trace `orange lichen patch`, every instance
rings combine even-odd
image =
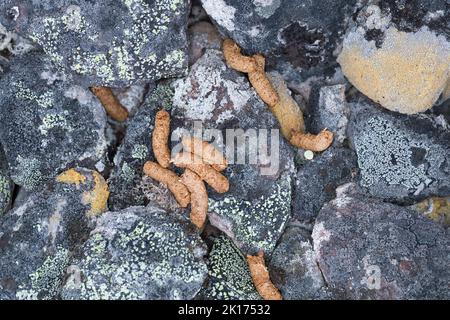
[[[199,157],[190,153],[184,152],[177,154],[171,161],[178,167],[192,170],[194,172],[204,181],[213,188],[216,192],[221,193],[226,193],[229,189],[229,182],[227,178],[215,169],[210,165],[203,163],[202,159]]]
[[[158,163],[164,168],[168,168],[170,164],[170,151],[168,146],[170,131],[170,115],[166,110],[161,110],[156,113],[155,126],[152,135],[152,144],[153,152]]]
[[[275,75],[269,74],[268,77],[277,93],[279,98],[279,102],[274,105],[271,109],[272,113],[276,117],[280,124],[281,132],[286,139],[290,141],[293,131],[304,132],[306,131],[304,120],[303,113],[300,108],[296,101],[293,99],[285,82],[279,75]]]
[[[386,32],[385,39],[381,48],[377,48],[373,42],[368,42],[357,32],[350,33],[344,41],[343,49],[338,58],[344,74],[357,89],[373,100],[390,110],[407,114],[412,114],[425,111],[433,106],[445,88],[449,77],[450,53],[450,45],[443,37],[439,37],[424,28],[415,33],[407,33],[399,31],[392,26]]]
[[[299,148],[316,152],[321,152],[325,150],[332,144],[334,136],[332,132],[325,129],[320,132],[320,133],[316,135],[308,133],[304,133],[296,131],[293,131],[290,141],[291,144]]]
[[[184,184],[180,181],[180,177],[179,177],[173,172],[160,166],[160,165],[156,163],[151,161],[147,161],[144,166],[143,170],[145,174],[153,179],[165,184],[168,188],[173,194],[179,205],[184,208],[188,206],[190,202],[190,193]]]
[[[184,136],[182,140],[183,149],[188,153],[192,153],[196,155],[202,159],[204,163],[209,164],[217,171],[222,171],[227,168],[228,164],[223,154],[218,150],[211,144],[198,138],[190,136]]]
[[[125,121],[128,117],[128,111],[120,102],[114,94],[112,90],[107,87],[102,87],[94,86],[90,88],[93,93],[100,101],[108,115],[113,119],[117,121],[121,122]]]
[[[450,227],[450,197],[444,198],[434,197],[425,200],[415,205],[416,209],[423,214],[429,218],[437,222],[445,225]]]
[[[237,71],[246,73],[254,71],[257,69],[257,64],[254,58],[242,55],[240,47],[231,39],[225,39],[222,44],[222,48],[225,59],[228,66]]]
[[[93,176],[94,180],[94,187],[91,191],[83,193],[83,203],[90,205],[90,209],[88,212],[88,216],[95,216],[102,213],[106,211],[107,207],[107,203],[110,192],[107,183],[103,177],[97,171],[92,171]]]
[[[187,187],[191,194],[191,209],[190,218],[193,224],[197,226],[199,229],[203,228],[206,221],[208,209],[208,196],[207,191],[205,185],[203,181],[197,174],[190,170],[186,169],[181,178],[182,183]]]
[[[56,177],[56,181],[63,183],[70,184],[74,184],[78,187],[86,182],[86,177],[72,168],[64,172]]]
[[[272,282],[267,268],[265,264],[264,258],[264,254],[261,250],[256,256],[247,255],[247,261],[252,278],[255,286],[258,292],[264,300],[281,300],[283,299],[279,291]]]

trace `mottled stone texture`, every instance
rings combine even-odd
[[[32,0],[7,0],[0,3],[0,23],[31,39],[41,47],[56,65],[85,85],[125,86],[134,83],[182,75],[187,71],[187,44],[186,33],[189,4],[188,0],[112,0],[100,1],[78,0],[45,0],[37,2]]]
[[[80,250],[80,254],[67,269],[67,280],[62,289],[62,299],[109,299],[191,299],[197,294],[206,278],[207,274],[207,268],[203,258],[206,253],[206,247],[197,234],[195,228],[188,220],[150,205],[146,207],[131,207],[122,211],[105,213],[97,220],[95,228]]]
[[[14,185],[10,177],[9,173],[9,169],[1,144],[0,146],[0,216],[8,210],[11,204],[13,192]]]
[[[39,52],[32,52],[13,59],[9,68],[0,79],[0,141],[4,149],[10,169],[11,178],[15,183],[28,189],[35,189],[41,186],[64,170],[75,165],[81,165],[92,167],[105,156],[106,144],[105,134],[106,116],[103,108],[93,95],[86,89],[81,87],[72,85],[55,73],[48,60]]]
[[[384,111],[374,104],[364,99],[360,99],[352,105],[353,113],[349,125],[349,136],[358,158],[358,165],[361,176],[360,185],[365,188],[370,194],[391,201],[410,202],[422,199],[429,196],[448,196],[450,192],[450,165],[448,157],[450,153],[450,132],[431,116],[402,115]]]
[[[318,264],[329,289],[335,298],[346,299],[449,299],[450,295],[448,288],[450,280],[450,272],[448,266],[450,262],[450,235],[444,227],[406,208],[382,202],[359,193],[355,185],[349,184],[338,189],[337,197],[322,208],[317,218],[312,235],[314,248],[316,252]]]

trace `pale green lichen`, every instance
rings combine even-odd
[[[127,182],[129,182],[133,181],[134,178],[136,173],[135,174],[135,170],[126,162],[124,163],[123,163],[120,176]]]
[[[32,158],[25,158],[19,155],[16,159],[17,164],[13,174],[13,179],[14,177],[16,183],[30,189],[36,188],[44,182],[46,178],[42,175],[41,170],[41,165],[38,159]]]
[[[4,211],[9,205],[11,201],[12,195],[12,182],[9,177],[9,176],[2,174],[1,169],[0,171],[0,214],[4,213]]]
[[[40,130],[41,134],[45,135],[49,132],[48,131],[56,127],[59,127],[65,129],[70,129],[67,122],[66,117],[68,114],[67,110],[62,113],[50,113],[45,115],[42,120],[42,124],[37,128]]]
[[[135,145],[133,148],[131,156],[133,157],[131,158],[143,160],[147,159],[149,153],[148,148],[144,145]]]
[[[15,92],[16,98],[31,101],[35,103],[39,106],[45,109],[48,109],[52,107],[54,103],[54,91],[47,91],[40,95],[38,95],[29,88],[26,87],[22,81],[19,81],[12,84],[16,88]]]
[[[174,91],[169,84],[160,84],[154,89],[149,97],[149,101],[155,103],[156,103],[163,108],[169,112],[172,107],[172,101],[174,93]]]

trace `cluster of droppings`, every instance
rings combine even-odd
[[[29,37],[35,42],[40,45],[55,64],[91,84],[114,86],[122,86],[141,81],[158,79],[185,74],[187,65],[186,44],[186,30],[182,27],[187,16],[188,3],[184,0],[132,0],[110,1],[94,4],[81,0],[66,7],[62,4],[42,13],[31,7],[29,29]]]
[[[215,240],[211,251],[209,255],[208,264],[208,269],[209,279],[208,286],[203,290],[201,294],[205,299],[222,300],[257,300],[261,299],[253,283],[246,259],[237,247],[233,243],[230,239],[225,236],[221,236]]]
[[[30,300],[43,299],[41,300],[53,299],[58,294],[60,286],[62,285],[64,273],[69,263],[69,251],[61,247],[57,249],[55,254],[47,257],[41,266],[33,273],[29,275],[31,282],[31,288],[23,288],[19,286],[16,297],[21,300]]]
[[[81,258],[74,263],[70,269],[77,271],[70,274],[62,293],[63,298],[68,299],[189,299],[194,297],[200,289],[207,275],[207,269],[203,259],[206,249],[187,221],[183,221],[171,214],[154,207],[131,207],[120,212],[109,212],[101,216],[97,221],[97,226],[83,247]],[[76,274],[82,274],[81,281]]]
[[[226,197],[220,201],[209,199],[209,214],[211,223],[220,229],[232,238],[235,243],[246,253],[254,254],[262,249],[269,256],[283,231],[291,213],[291,178],[289,173],[284,172],[277,182],[273,184],[266,195],[262,195],[252,201],[241,200],[234,197]]]

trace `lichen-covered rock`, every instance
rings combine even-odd
[[[211,201],[209,213],[211,223],[224,232],[246,253],[254,253],[261,248],[269,255],[281,233],[290,214],[291,174],[293,167],[293,150],[281,136],[277,121],[250,85],[246,77],[226,66],[221,52],[216,50],[207,50],[203,56],[193,65],[188,76],[173,82],[172,87],[174,91],[172,112],[174,141],[171,146],[178,148],[177,138],[184,129],[195,135],[203,135],[203,140],[212,140],[215,145],[223,150],[230,165],[223,173],[228,177],[230,184],[229,193],[219,194],[210,189],[208,193]],[[220,132],[211,132],[210,129],[218,129]],[[246,143],[246,139],[253,139],[251,143]]]
[[[345,85],[341,84],[337,84],[335,85],[318,86],[313,88],[309,101],[309,125],[312,132],[319,132],[325,128],[334,133],[333,145],[342,145],[346,138],[346,132],[348,121],[350,116],[350,112],[345,95]]]
[[[448,288],[450,280],[450,235],[444,227],[406,208],[372,199],[358,192],[355,185],[348,184],[338,188],[337,197],[322,208],[316,220],[312,236],[318,264],[329,289],[336,298],[345,299],[449,299],[450,295]]]
[[[273,283],[280,291],[284,299],[289,300],[320,299],[329,298],[325,283],[320,270],[317,264],[315,252],[306,232],[300,228],[292,226],[287,228],[274,251],[268,267],[270,272],[270,276]]]
[[[253,283],[246,259],[240,251],[227,236],[221,236],[214,240],[213,246],[208,258],[208,273],[209,277],[207,287],[201,292],[200,296],[202,299],[221,300],[257,300],[261,299]]]
[[[11,299],[54,299],[58,297],[60,287],[63,282],[65,269],[69,265],[71,256],[88,236],[91,229],[91,222],[90,217],[101,207],[106,209],[106,200],[98,190],[99,185],[106,183],[96,172],[80,168],[71,170],[60,176],[45,189],[29,196],[22,205],[12,210],[0,217],[0,293]]]
[[[10,168],[11,177],[15,183],[29,189],[34,189],[44,184],[62,171],[76,165],[92,167],[105,156],[106,144],[105,134],[106,120],[105,111],[93,95],[87,90],[81,87],[71,85],[53,71],[49,62],[39,52],[32,52],[13,59],[10,68],[0,79],[0,140],[3,146]]]
[[[144,191],[146,184],[143,180],[143,167],[146,161],[150,160],[154,160],[151,142],[151,137],[154,126],[154,118],[157,111],[161,108],[170,107],[173,92],[167,85],[161,84],[151,92],[128,125],[125,136],[117,150],[114,160],[114,165],[109,180],[109,185],[111,190],[111,194],[109,202],[112,210],[118,210],[135,205],[143,205],[147,203]]]
[[[8,210],[11,204],[14,186],[9,174],[9,168],[2,148],[0,144],[0,216]]]
[[[66,0],[60,1],[44,0],[37,4],[32,0],[7,0],[0,3],[0,22],[10,30],[14,29],[23,35],[30,38],[42,48],[56,65],[67,73],[74,75],[77,80],[86,85],[100,85],[118,87],[126,86],[134,83],[181,75],[187,71],[187,49],[186,30],[189,4],[187,0],[111,0],[96,2],[85,0]]]
[[[295,184],[293,203],[293,217],[301,221],[309,222],[315,218],[324,204],[335,197],[335,189],[341,184],[356,180],[358,171],[356,154],[352,150],[341,148],[331,148],[316,157],[312,160],[305,163],[298,171]]]
[[[62,289],[62,299],[109,299],[113,300],[126,299],[192,299],[200,289],[207,276],[207,268],[203,258],[206,253],[206,248],[193,227],[187,219],[179,217],[150,205],[146,207],[132,207],[116,212],[107,212],[97,219],[95,228],[80,250],[80,255],[76,257],[67,270],[67,279]]]
[[[356,0],[335,1],[331,0],[317,0],[300,2],[288,0],[252,0],[248,1],[232,0],[202,0],[203,7],[216,25],[221,33],[228,37],[233,38],[243,49],[248,54],[262,53],[268,57],[270,64],[279,64],[285,62],[301,70],[318,69],[322,70],[327,67],[334,64],[333,50],[337,47],[338,40],[345,30],[347,21],[352,13],[357,2]]]
[[[369,194],[391,201],[410,202],[423,199],[430,196],[448,196],[450,192],[450,165],[448,157],[450,153],[450,132],[430,116],[420,115],[404,115],[386,112],[379,108],[369,101],[361,99],[351,105],[352,114],[349,126],[349,137],[358,157],[358,166],[361,174],[360,185],[368,190]]]
[[[356,20],[356,25],[350,29],[345,38],[342,51],[338,58],[344,74],[355,87],[367,96],[387,109],[401,113],[412,114],[424,111],[432,107],[446,87],[450,70],[450,44],[447,21],[450,17],[450,4],[444,0],[431,0],[429,1],[397,1],[381,1],[378,5],[372,4],[362,9]]]

